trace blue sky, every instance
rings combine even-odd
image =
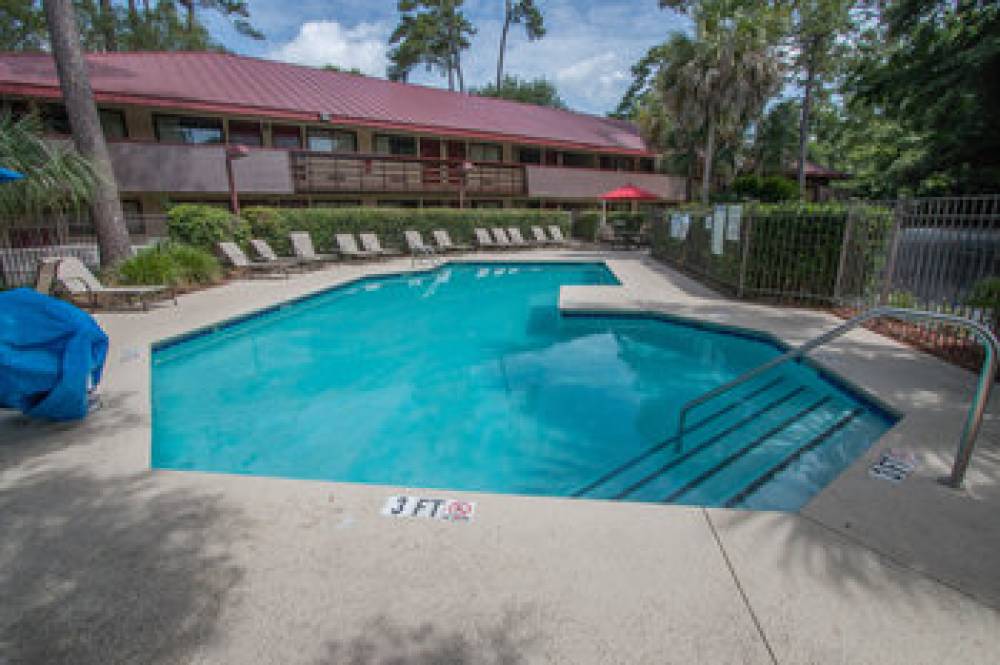
[[[659,10],[656,0],[599,1],[595,0],[538,0],[546,20],[547,34],[541,41],[528,42],[522,28],[514,27],[509,39],[505,71],[526,78],[545,77],[556,84],[563,99],[576,110],[600,115],[614,108],[630,81],[629,67],[653,45],[664,41],[671,31],[686,29],[686,20],[671,11]],[[216,16],[203,16],[213,33],[230,49],[238,53],[312,65],[332,63],[347,67],[357,67],[368,74],[383,76],[385,71],[387,40],[398,19],[396,0],[249,0],[253,23],[267,35],[263,42],[242,37]],[[494,80],[504,0],[465,0],[465,11],[478,30],[463,60],[467,85],[478,86]],[[413,82],[444,87],[448,84],[442,76],[420,70],[411,77]]]

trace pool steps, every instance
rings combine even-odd
[[[676,503],[739,508],[757,492],[768,490],[779,476],[785,482],[794,481],[796,474],[808,473],[807,459],[810,452],[840,437],[866,435],[857,428],[865,409],[833,392],[818,386],[793,383],[786,374],[736,393],[689,426],[682,436],[675,435],[633,457],[573,494],[578,497],[604,499]]]

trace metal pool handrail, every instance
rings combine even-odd
[[[687,402],[680,411],[678,438],[683,434],[687,415],[690,410],[782,364],[802,357],[814,349],[835,339],[868,321],[881,318],[889,318],[905,320],[930,320],[947,323],[970,329],[984,347],[985,355],[977,386],[960,440],[950,475],[942,481],[953,488],[961,488],[970,461],[976,439],[979,432],[990,392],[997,375],[999,342],[991,330],[980,323],[967,318],[934,312],[886,307],[869,309],[837,327],[810,340],[800,346],[749,371]]]

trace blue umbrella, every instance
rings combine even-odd
[[[20,173],[6,168],[0,167],[0,182],[6,182],[19,180],[24,178],[24,175]]]

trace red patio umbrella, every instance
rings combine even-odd
[[[600,195],[600,198],[605,201],[614,200],[657,200],[661,197],[637,186],[630,183]]]
[[[629,183],[616,189],[607,192],[600,196],[602,203],[602,214],[601,225],[604,226],[607,222],[607,201],[626,201],[659,200],[660,197],[638,186]]]

